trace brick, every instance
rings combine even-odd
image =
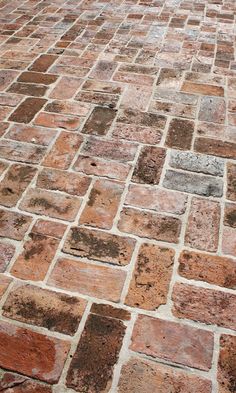
[[[164,129],[166,122],[166,117],[161,115],[157,115],[157,114],[138,111],[136,111],[131,109],[128,109],[120,111],[117,120],[118,122],[126,124],[134,124],[138,126],[147,127],[158,129]]]
[[[132,144],[115,139],[107,140],[103,140],[92,137],[87,141],[82,150],[82,153],[90,156],[101,157],[99,158],[109,159],[122,162],[132,161],[134,159],[137,148],[137,145]]]
[[[50,67],[57,59],[59,57],[52,55],[47,54],[43,54],[38,58],[34,61],[34,62],[29,68],[30,71],[42,72],[43,73],[47,71]]]
[[[65,171],[56,170],[52,169],[43,169],[39,174],[37,180],[37,186],[44,189],[56,191],[58,190],[70,194],[74,195],[81,196],[85,195],[91,182],[91,179],[83,175],[73,173],[69,173]]]
[[[62,100],[67,99],[69,99],[73,97],[79,88],[82,82],[82,80],[77,78],[66,76],[62,76],[54,88],[51,92],[49,96],[51,98]]]
[[[233,294],[215,290],[207,289],[195,286],[178,283],[174,286],[172,297],[174,303],[172,311],[176,317],[189,319],[203,323],[221,326],[226,328],[235,329],[236,325],[236,296]]]
[[[115,108],[119,99],[119,95],[115,95],[106,93],[99,92],[85,91],[81,90],[75,98],[78,101],[88,102],[87,103],[101,106],[105,106],[113,108]]]
[[[2,121],[6,120],[6,119],[9,115],[12,110],[12,108],[4,106],[0,106],[0,121]]]
[[[163,183],[163,186],[169,189],[171,189],[185,192],[210,197],[208,196],[221,197],[223,194],[223,180],[210,176],[203,175],[192,173],[173,171],[175,170],[167,170],[165,176]]]
[[[107,180],[97,180],[94,184],[89,196],[89,199],[81,215],[79,220],[80,224],[85,224],[105,229],[109,229],[112,227],[114,219],[118,210],[120,201],[124,188],[124,184],[111,181]]]
[[[2,70],[4,69],[0,70],[0,91],[2,91],[6,89],[18,75],[18,73],[17,71],[7,70]]]
[[[96,135],[105,135],[107,134],[116,115],[116,111],[112,109],[108,108],[99,107],[95,107],[92,112],[88,119],[83,127],[82,132],[87,134]]]
[[[35,72],[23,72],[19,77],[17,80],[19,82],[31,83],[48,85],[52,84],[57,80],[57,76],[52,74],[47,74]]]
[[[190,212],[185,237],[185,244],[198,249],[212,252],[217,251],[219,234],[220,216],[220,206],[218,202],[205,200],[203,199],[193,198],[192,200]]]
[[[0,136],[1,136],[5,133],[9,126],[9,125],[10,124],[6,123],[0,121]],[[2,162],[1,165],[2,167]]]
[[[152,76],[148,75],[131,73],[117,72],[116,72],[113,77],[113,80],[119,82],[137,85],[148,86],[152,86],[154,82],[154,78]]]
[[[13,83],[8,90],[8,92],[19,94],[32,96],[37,97],[42,97],[45,95],[48,88],[47,86],[36,84],[23,83],[15,82],[17,83]]]
[[[59,135],[56,141],[46,157],[43,162],[43,165],[49,167],[60,169],[68,169],[74,157],[82,142],[82,139],[80,135],[72,134],[74,133],[69,133],[62,131]]]
[[[176,192],[159,189],[156,189],[140,185],[131,184],[129,187],[125,202],[125,204],[141,208],[154,210],[158,212],[163,212],[175,214],[183,214],[186,209],[187,197],[183,194]]]
[[[52,142],[56,135],[56,131],[52,130],[48,130],[44,128],[40,127],[36,127],[22,124],[16,124],[18,125],[13,125],[7,133],[6,136],[8,139],[12,139],[16,141],[22,142],[26,142],[34,144],[38,144],[43,146],[47,146]]]
[[[1,390],[5,390],[6,392],[17,393],[52,393],[51,387],[49,386],[29,379],[24,376],[14,374],[7,372],[5,372],[1,379],[0,384],[0,388]]]
[[[187,105],[179,103],[171,103],[156,101],[151,101],[149,108],[152,112],[156,112],[161,113],[165,115],[168,115],[182,117],[186,118],[193,119],[196,117],[196,107],[191,105]]]
[[[174,259],[174,252],[172,249],[164,248],[150,244],[143,244],[140,248],[133,274],[125,302],[128,306],[137,307],[149,310],[154,310],[161,305],[166,304],[173,267]]]
[[[147,108],[152,95],[152,90],[150,86],[140,85],[135,85],[129,84],[126,88],[122,97],[121,104],[121,108],[130,108],[134,110],[136,110],[145,111]]]
[[[162,136],[162,130],[157,129],[153,127],[143,127],[138,125],[132,124],[116,123],[112,133],[112,136],[120,139],[124,139],[132,141],[136,141],[142,143],[154,144],[158,144],[161,140]]]
[[[236,228],[224,227],[222,238],[222,249],[223,253],[228,254],[234,256],[236,256]]]
[[[111,385],[114,365],[117,361],[122,344],[123,337],[125,333],[125,325],[119,320],[109,318],[98,315],[91,314],[88,318],[83,332],[81,338],[71,362],[67,376],[66,383],[67,387],[80,391],[86,390],[92,393],[98,392],[99,391],[108,392]],[[90,356],[92,352],[95,356]]]
[[[32,220],[32,218],[23,214],[18,213],[0,209],[0,237],[5,237],[16,240],[22,240],[29,227]]]
[[[50,285],[88,295],[116,302],[119,302],[126,275],[124,271],[108,267],[77,261],[64,258],[63,259],[59,259],[51,274],[48,282]]]
[[[0,175],[2,175],[4,171],[5,171],[8,166],[5,162],[1,161],[0,162]]]
[[[102,176],[121,181],[126,179],[129,173],[131,166],[128,164],[112,162],[107,163],[107,161],[97,158],[80,155],[76,161],[74,165],[73,169],[77,171],[86,173],[88,175]]]
[[[46,102],[46,100],[41,98],[33,98],[29,97],[31,98],[26,98],[12,114],[8,120],[13,121],[21,123],[29,123],[40,110],[44,105]]]
[[[103,92],[113,94],[121,94],[123,90],[122,86],[113,82],[103,81],[96,80],[92,80],[88,79],[83,84],[82,88],[85,90],[97,92]]]
[[[229,226],[233,228],[236,228],[236,204],[231,203],[227,203],[225,204],[224,219],[224,225]]]
[[[8,243],[6,243],[0,242],[0,273],[4,272],[5,271],[13,256],[15,252],[15,247],[12,245]]]
[[[101,80],[110,80],[117,66],[117,63],[104,60],[99,60],[101,61],[98,61],[95,67],[89,75],[89,77],[94,79]]]
[[[43,190],[35,188],[30,188],[27,192],[20,204],[20,209],[31,212],[36,214],[45,215],[56,218],[68,221],[72,221],[75,219],[78,212],[81,204],[81,200],[76,197],[67,195],[69,196],[50,191]]]
[[[236,165],[232,163],[228,163],[227,166],[227,198],[233,201],[236,201]]]
[[[127,237],[123,237],[99,231],[92,230],[83,228],[74,227],[70,229],[70,230],[63,247],[63,251],[70,254],[113,264],[126,265],[130,262],[134,248],[135,240]]]
[[[194,124],[192,121],[186,120],[176,119],[172,119],[170,123],[165,143],[168,147],[174,148],[182,150],[187,150],[191,149],[192,140],[194,131]]]
[[[4,275],[5,274],[0,274],[0,300],[8,288],[10,284],[12,281],[12,279],[11,278]]]
[[[131,348],[134,351],[144,353],[149,356],[156,357],[179,364],[203,370],[209,370],[211,367],[213,351],[214,339],[213,333],[177,323],[165,320],[153,318],[146,316],[139,316],[133,330]],[[189,347],[191,347],[191,351],[189,351]],[[186,341],[189,344],[186,346]]]
[[[199,94],[209,96],[224,96],[224,88],[220,86],[211,85],[196,83],[185,81],[182,86],[181,91],[188,93],[195,94]]]
[[[3,313],[5,317],[32,325],[41,326],[50,330],[70,335],[75,334],[79,325],[81,319],[86,306],[86,300],[69,296],[63,293],[55,292],[30,285],[22,285],[15,285],[9,294],[3,308]]]
[[[235,389],[235,378],[236,356],[236,337],[226,334],[222,334],[220,338],[220,350],[218,364],[218,368],[217,379],[219,386],[219,393],[232,393]]]
[[[47,104],[44,111],[49,112],[58,113],[72,115],[85,116],[89,113],[90,107],[90,105],[85,103],[70,101],[60,101],[56,100]]]
[[[190,279],[202,281],[212,284],[228,288],[236,289],[236,265],[234,260],[229,258],[203,253],[196,252],[192,251],[185,250],[180,253],[178,271],[181,276]]]
[[[170,160],[170,166],[177,169],[181,169],[193,172],[202,173],[210,175],[223,177],[224,173],[224,160],[220,158],[207,155],[198,154],[190,152],[176,151],[172,150]]]
[[[1,322],[0,327],[0,349],[0,366],[6,369],[14,371],[50,383],[56,383],[59,379],[65,361],[69,350],[69,346],[68,342],[37,333],[30,330],[21,328],[6,322]],[[25,356],[21,356],[23,352]]]
[[[34,124],[37,125],[44,127],[53,128],[62,128],[70,131],[74,131],[78,129],[81,123],[81,118],[76,116],[69,116],[61,114],[56,114],[44,112],[40,112],[34,121]]]
[[[226,104],[224,99],[222,98],[210,97],[203,97],[201,100],[199,114],[198,118],[202,121],[218,123],[219,124],[223,124],[225,120],[226,112]]]
[[[159,214],[151,213],[147,211],[142,211],[134,209],[128,208],[124,208],[121,213],[120,220],[118,226],[119,229],[124,232],[134,234],[141,237],[164,241],[178,243],[178,239],[180,231],[181,223],[179,219],[172,217]]]
[[[61,223],[59,222],[49,221],[42,219],[38,219],[32,229],[32,232],[38,234],[54,237],[58,239],[61,239],[63,236],[67,227],[66,224]]]
[[[8,207],[12,207],[16,205],[25,190],[30,183],[36,173],[36,168],[29,166],[25,166],[17,164],[13,164],[8,170],[5,175],[3,179],[0,183],[0,204]]]
[[[133,182],[149,184],[158,184],[160,179],[161,174],[165,159],[166,153],[165,149],[157,147],[144,146],[141,150],[138,160],[133,173],[132,180]]]
[[[150,387],[153,393],[169,393],[170,391],[174,393],[211,393],[211,384],[210,380],[200,377],[199,376],[181,371],[175,368],[138,358],[131,358],[122,368],[121,373],[121,377],[119,382],[118,391],[120,393],[132,392],[139,393],[150,393]]]
[[[200,153],[207,153],[216,156],[235,159],[236,157],[236,143],[233,143],[219,140],[215,139],[205,138],[196,138],[194,146],[194,150]]]
[[[107,304],[99,304],[93,303],[90,312],[93,314],[95,314],[111,318],[113,318],[121,320],[126,321],[130,320],[131,316],[130,312],[121,308],[117,308]]]

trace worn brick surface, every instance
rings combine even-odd
[[[236,68],[235,36],[236,6],[234,0],[56,0],[50,1],[0,0],[0,300],[0,347],[0,390],[15,393],[117,393],[235,393],[236,261]]]

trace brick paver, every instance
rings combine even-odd
[[[236,59],[235,0],[0,0],[0,391],[20,393],[236,393]]]

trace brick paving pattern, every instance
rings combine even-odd
[[[0,391],[14,393],[236,393],[236,59],[235,0],[0,0]]]

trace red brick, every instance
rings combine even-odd
[[[224,96],[224,88],[220,86],[211,85],[195,83],[191,82],[187,82],[185,81],[182,86],[181,91],[193,94],[198,94],[210,96]]]
[[[19,73],[17,71],[7,70],[0,70],[0,91],[2,91],[6,89],[18,75]]]
[[[49,96],[51,98],[63,100],[65,99],[69,99],[73,97],[80,86],[82,82],[82,80],[77,78],[67,76],[63,76],[57,83],[55,87],[52,91]]]
[[[169,242],[178,243],[178,239],[180,231],[181,225],[181,221],[176,218],[148,212],[129,208],[124,208],[121,213],[120,220],[118,226],[121,231],[134,234],[141,237],[164,241]]]
[[[47,54],[43,54],[38,58],[34,61],[34,62],[29,68],[30,71],[42,72],[42,73],[47,71],[50,67],[56,60],[59,57],[52,55]]]
[[[105,135],[107,134],[116,115],[116,110],[110,108],[102,107],[95,107],[92,112],[88,119],[83,127],[82,132],[87,134],[96,135]]]
[[[22,240],[29,227],[31,223],[32,219],[30,216],[26,216],[26,215],[1,209],[0,210],[0,237],[5,237],[16,240]]]
[[[89,196],[89,199],[81,215],[79,223],[106,229],[110,229],[111,228],[118,209],[120,201],[124,188],[124,184],[110,181],[106,180],[97,180],[94,184]]]
[[[62,128],[70,131],[74,131],[78,129],[81,123],[81,117],[62,115],[64,114],[56,114],[44,112],[42,112],[34,119],[34,124],[45,127],[52,128]]]
[[[235,385],[236,377],[235,379],[236,361],[236,336],[232,336],[224,334],[220,338],[220,351],[218,365],[218,371],[217,378],[219,386],[218,393],[233,393],[235,390]]]
[[[62,333],[72,335],[76,333],[79,324],[86,306],[86,300],[69,296],[63,293],[55,292],[30,285],[15,285],[11,290],[3,307],[3,313],[5,317],[15,320],[33,325],[44,327],[52,331],[56,331]]]
[[[116,107],[117,103],[119,100],[119,96],[117,95],[105,93],[97,92],[85,91],[81,90],[75,98],[77,101],[88,102],[86,103],[102,106],[112,107],[112,108]]]
[[[172,298],[174,303],[173,309],[173,313],[176,317],[181,318],[192,319],[192,320],[208,324],[215,324],[226,328],[235,329],[236,327],[236,296],[233,294],[215,290],[207,289],[195,286],[177,283],[174,287]]]
[[[61,169],[68,169],[74,157],[82,142],[82,139],[80,135],[72,134],[74,133],[69,133],[62,131],[58,137],[55,143],[43,162],[43,165],[46,166]]]
[[[196,138],[194,146],[194,150],[201,153],[209,154],[226,158],[230,158],[235,159],[236,157],[236,143],[233,143],[219,140],[215,139],[205,138]]]
[[[42,159],[46,151],[44,147],[36,146],[29,144],[23,143],[7,140],[2,139],[0,142],[0,157],[3,158],[14,161],[18,161],[31,164],[38,164]]]
[[[48,87],[43,85],[35,84],[23,83],[15,82],[17,83],[13,83],[8,90],[8,92],[19,94],[32,96],[37,97],[42,97],[46,94]]]
[[[31,98],[26,98],[24,102],[22,102],[12,114],[8,120],[13,121],[21,123],[28,123],[33,119],[37,112],[39,112],[46,102],[46,100],[41,98],[37,98],[29,97]]]
[[[0,242],[0,272],[4,272],[12,258],[15,252],[15,247],[12,245],[8,243],[6,243]]]
[[[11,278],[4,275],[5,274],[0,274],[0,300],[4,294],[12,281],[12,279]]]
[[[32,229],[32,232],[38,234],[54,237],[58,239],[60,239],[62,238],[67,227],[65,224],[59,222],[49,221],[41,219],[38,219]]]
[[[43,335],[30,330],[21,328],[5,322],[1,322],[0,327],[0,366],[5,369],[15,371],[28,376],[52,383],[58,382],[69,348],[69,344],[65,341]]]
[[[109,159],[118,161],[123,162],[131,161],[134,159],[137,148],[137,145],[127,143],[116,139],[108,140],[103,140],[92,137],[87,142],[83,148],[82,152],[87,155],[92,156],[99,157],[110,160]]]
[[[49,386],[29,379],[24,376],[14,374],[7,372],[2,376],[2,378],[0,382],[0,390],[3,390],[8,393],[8,392],[15,393],[52,393],[52,388]]]
[[[227,198],[233,201],[236,201],[236,165],[232,163],[228,163],[227,166]]]
[[[181,371],[175,368],[138,358],[132,358],[122,367],[121,376],[119,383],[118,390],[119,393],[133,392],[138,393],[150,393],[150,388],[153,393],[208,393],[212,392],[210,380],[200,377],[199,376]]]
[[[43,146],[47,146],[52,142],[56,135],[56,131],[52,130],[48,130],[44,128],[20,124],[16,124],[18,125],[13,125],[7,133],[6,136],[7,138],[22,142],[26,142],[36,144],[38,144]]]
[[[236,228],[224,227],[222,238],[222,249],[223,253],[231,255],[235,257],[236,257]]]
[[[220,206],[218,202],[208,200],[204,199],[193,198],[190,211],[185,237],[185,244],[198,249],[215,252],[217,250],[218,244],[219,235],[220,215]]]
[[[89,113],[90,107],[90,105],[85,103],[70,101],[60,101],[54,100],[56,101],[51,102],[46,105],[45,110],[46,112],[50,112],[64,114],[81,116],[85,116]]]
[[[213,333],[177,323],[165,320],[158,319],[145,316],[139,316],[133,330],[131,349],[134,351],[144,353],[149,356],[156,357],[179,364],[203,370],[209,370],[211,367],[213,351],[214,339]]]
[[[170,124],[167,135],[165,144],[169,147],[178,149],[183,150],[187,150],[191,149],[192,140],[194,131],[194,124],[192,121],[186,120],[176,119],[172,119],[170,123]]]
[[[78,261],[67,259],[59,259],[49,279],[49,284],[54,286],[72,291],[74,291],[91,296],[94,296],[103,299],[119,302],[126,275],[124,271],[108,267],[95,265]]]
[[[23,72],[19,77],[17,80],[19,82],[34,83],[39,84],[49,85],[53,83],[57,80],[57,76],[52,74],[46,74],[35,72]]]
[[[149,184],[158,184],[159,182],[164,163],[166,154],[166,152],[164,148],[144,146],[141,150],[140,154],[133,173],[132,180],[133,182]]]

